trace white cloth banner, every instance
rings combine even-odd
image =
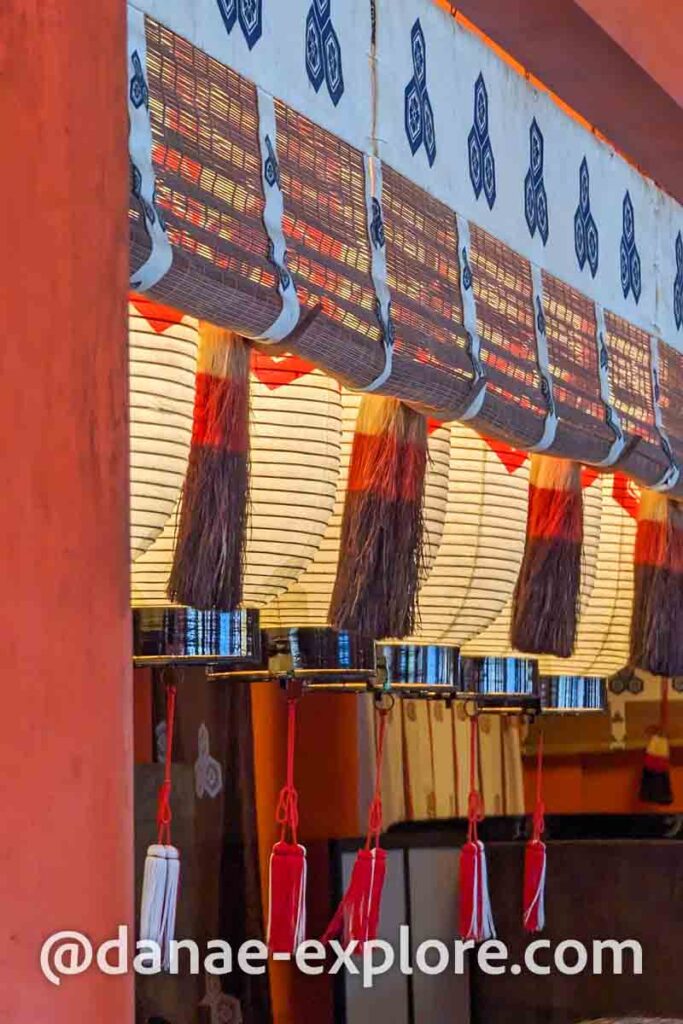
[[[486,230],[541,269],[549,272],[609,310],[683,351],[683,213],[681,206],[517,72],[482,41],[430,0],[134,0],[133,8],[152,17],[366,155],[374,155],[443,202],[453,212]],[[376,13],[376,44],[371,57],[372,9]]]

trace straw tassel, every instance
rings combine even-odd
[[[547,850],[542,838],[545,830],[545,810],[542,797],[543,748],[543,732],[539,736],[537,755],[536,800],[533,818],[533,830],[532,837],[526,847],[525,856],[523,895],[523,925],[526,932],[535,933],[543,931],[545,924],[545,895],[547,864]]]
[[[354,952],[361,953],[364,943],[377,939],[379,925],[382,893],[386,874],[386,853],[380,846],[383,817],[381,794],[381,780],[388,710],[378,708],[378,720],[375,773],[375,790],[369,813],[368,828],[365,846],[358,853],[352,870],[351,879],[333,918],[323,936],[322,941],[327,942],[342,935],[345,948],[352,942],[357,943]]]
[[[531,465],[526,543],[523,559],[514,595],[511,634],[512,646],[521,652],[568,657],[572,654],[576,637],[581,578],[581,561],[583,534],[583,509],[580,465],[568,460],[533,454]]]
[[[167,593],[172,601],[200,609],[235,610],[241,603],[248,500],[249,394],[249,349],[243,338],[207,323],[199,323],[199,350],[192,439],[187,471],[181,501],[174,560]]]
[[[670,771],[670,753],[668,735],[668,679],[661,678],[661,719],[656,733],[651,737],[645,753],[640,786],[640,800],[645,803],[667,806],[673,804],[673,794]]]
[[[427,429],[425,417],[393,398],[367,394],[361,401],[352,452],[342,526],[338,569],[329,612],[330,623],[335,629],[358,632],[375,638],[388,637],[400,638],[415,632],[417,613],[417,596],[423,568],[423,505],[427,452]]]
[[[656,675],[671,677],[683,674],[683,504],[651,490],[643,488],[639,508],[634,560],[634,598],[631,628],[631,665]]]
[[[293,954],[305,938],[306,922],[306,910],[305,906],[307,874],[306,849],[298,843],[298,793],[294,785],[294,763],[296,720],[296,698],[288,698],[287,780],[280,793],[276,818],[281,828],[280,840],[275,843],[271,854],[269,870],[269,905],[267,935],[268,946],[272,953]]]
[[[174,939],[180,868],[179,852],[171,843],[171,826],[172,816],[170,803],[172,750],[175,717],[176,687],[170,684],[167,689],[167,738],[164,779],[158,793],[157,820],[158,831],[157,842],[148,847],[144,869],[140,917],[140,939],[156,942],[160,948],[163,970],[170,969],[170,943]]]
[[[484,844],[478,837],[478,825],[484,818],[484,807],[478,785],[478,719],[474,715],[471,720],[470,765],[470,791],[468,805],[468,838],[460,853],[459,894],[459,931],[463,939],[479,942],[496,937],[489,892],[486,854]]]

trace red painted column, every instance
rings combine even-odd
[[[0,1018],[13,1023],[96,1021],[101,1024],[129,1024],[133,1018],[132,978],[103,976],[94,970],[53,987],[40,975],[39,956],[42,938],[59,929],[79,929],[98,941],[114,934],[117,924],[132,922],[132,698],[128,601],[126,313],[128,179],[124,1],[73,4],[58,0],[4,0],[0,7],[0,179],[2,202],[0,261],[0,901]]]

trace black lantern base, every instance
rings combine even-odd
[[[205,611],[182,607],[145,607],[133,609],[133,657],[135,666],[194,665],[228,665],[236,667],[262,666],[262,650],[258,610],[243,610],[231,612]]]
[[[545,675],[540,677],[542,713],[566,714],[603,713],[607,711],[607,680],[601,677],[568,675],[550,676]]]

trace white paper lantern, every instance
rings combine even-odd
[[[580,608],[580,620],[588,609],[591,597],[596,583],[602,518],[602,508],[603,488],[600,478],[594,479],[584,477],[584,483],[590,482],[583,488],[584,538],[582,553],[582,562]],[[523,656],[511,647],[510,638],[512,607],[512,591],[501,612],[487,628],[472,638],[462,649],[463,656],[472,657],[510,657]],[[567,662],[563,659],[545,659],[551,662],[558,662],[558,673]],[[525,467],[528,479],[528,461]],[[562,675],[569,670],[564,669]]]
[[[339,474],[341,435],[341,401],[339,384],[295,356],[275,357],[254,353],[251,378],[250,508],[244,578],[244,607],[261,608],[289,588],[315,556],[333,510]],[[134,606],[167,606],[166,588],[172,562],[176,523],[173,511],[156,541],[132,566],[132,597]]]
[[[527,502],[528,460],[505,462],[498,450],[464,424],[454,422],[451,427],[449,481],[445,523],[440,545],[426,581],[419,594],[420,624],[418,635],[408,642],[425,642],[460,646],[487,627],[500,614],[514,588],[524,548]]]
[[[131,558],[133,562],[149,547],[160,533],[176,505],[184,480],[192,429],[198,337],[197,322],[173,310],[138,297],[129,302],[130,490],[130,512]]]
[[[341,465],[334,510],[330,518],[320,547],[306,570],[292,587],[264,610],[260,620],[265,628],[326,627],[328,620],[328,612],[337,570],[343,512],[351,453],[361,395],[342,389],[342,418]],[[450,426],[441,425],[430,431],[428,442],[429,461],[426,474],[424,512],[425,532],[426,570],[430,568],[438,550],[444,526],[447,497]]]
[[[631,613],[633,600],[633,555],[636,529],[637,487],[622,474],[603,475],[600,482],[602,493],[602,512],[594,582],[590,597],[582,609],[575,651],[571,659],[540,658],[540,669],[543,675],[567,674],[593,676],[608,676],[622,668],[628,662]]]

